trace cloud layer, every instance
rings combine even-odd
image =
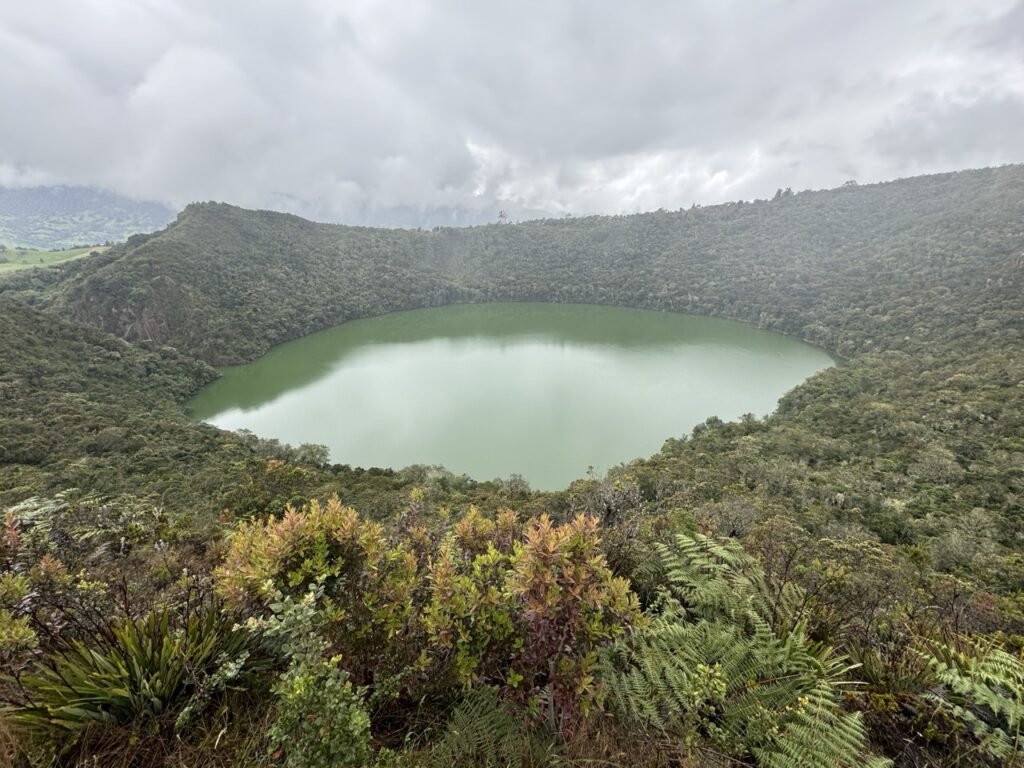
[[[52,182],[93,185],[178,206],[193,200],[219,199],[250,207],[285,209],[323,220],[410,225],[492,215],[499,206],[518,213],[611,213],[770,196],[777,187],[817,188],[962,167],[1024,161],[1024,2],[901,2],[866,0],[823,3],[813,0],[598,3],[581,0],[506,4],[409,0],[401,4],[320,0],[44,0],[6,5],[0,20],[0,184]]]

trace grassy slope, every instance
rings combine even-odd
[[[45,251],[32,249],[12,248],[0,253],[0,274],[13,271],[43,266],[50,266],[80,258],[93,253],[102,253],[108,250],[109,246],[97,246],[57,251]]]

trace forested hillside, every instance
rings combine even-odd
[[[167,229],[63,266],[0,277],[0,400],[0,503],[8,505],[0,559],[0,657],[13,671],[0,690],[8,704],[4,729],[26,762],[62,748],[62,764],[186,765],[543,765],[547,764],[832,766],[1021,765],[1024,712],[1024,166],[1010,166],[670,212],[425,231],[354,229],[212,203],[190,205]],[[668,423],[661,453],[552,493],[532,493],[519,480],[479,482],[434,468],[367,470],[329,464],[317,446],[290,447],[189,422],[181,402],[223,364],[252,359],[276,343],[349,319],[422,306],[502,300],[604,303],[734,318],[817,342],[845,361],[791,391],[768,419],[710,420],[686,437]]]
[[[913,349],[936,340],[985,334],[986,328],[968,328],[964,314],[1019,334],[1022,330],[1017,299],[1024,272],[1021,214],[1024,174],[1017,166],[782,196],[775,200],[628,216],[568,219],[421,232],[318,225],[284,214],[246,211],[219,204],[190,205],[168,229],[72,267],[55,304],[74,318],[127,338],[170,344],[215,364],[252,359],[273,344],[353,317],[453,302],[532,300],[614,304],[729,317],[800,336],[846,357],[875,349]]]

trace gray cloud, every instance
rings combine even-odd
[[[965,101],[943,99],[933,94],[926,94],[908,103],[874,137],[875,146],[900,169],[960,163],[979,166],[999,164],[1007,155],[1024,159],[1024,100],[1011,98],[1001,95]]]
[[[1024,161],[1019,125],[1024,109],[1024,3],[779,0],[754,4],[722,0],[597,4],[583,0],[505,4],[412,1],[405,3],[250,0],[44,0],[7,6],[0,21],[0,184],[52,182],[92,184],[178,206],[195,199],[221,199],[247,206],[281,208],[322,219],[409,225],[458,212],[471,219],[503,207],[518,212],[617,212],[770,196],[777,187],[814,188],[973,165]]]

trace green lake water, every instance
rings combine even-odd
[[[223,376],[200,392],[189,404],[194,417],[227,429],[245,429],[292,444],[317,443],[329,446],[332,461],[358,466],[404,467],[413,464],[438,464],[481,480],[520,474],[538,489],[560,489],[592,467],[601,472],[619,463],[657,452],[666,438],[683,435],[710,416],[732,419],[749,412],[761,416],[773,411],[780,396],[816,372],[835,364],[827,352],[794,339],[726,320],[610,307],[524,303],[452,306],[398,313],[347,323],[277,347],[250,364],[224,369]]]

